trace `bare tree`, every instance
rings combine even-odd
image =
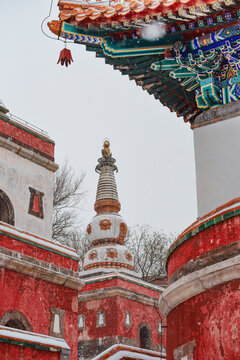
[[[126,241],[126,245],[131,251],[135,258],[135,270],[141,273],[142,279],[148,281],[152,281],[157,278],[166,276],[166,272],[165,265],[167,256],[167,252],[170,245],[174,240],[174,236],[169,234],[169,236],[162,232],[157,232],[152,229],[149,225],[144,224],[142,225],[138,225],[129,229],[129,232]]]
[[[85,175],[84,173],[79,177],[74,174],[74,172],[66,161],[63,166],[59,168],[56,174],[53,204],[53,213],[52,236],[53,239],[62,242],[66,243],[69,237],[72,237],[72,234],[76,232],[77,226],[80,226],[79,221],[79,211],[82,205],[85,195],[85,191],[82,190],[82,185]]]
[[[70,247],[76,250],[77,254],[78,254],[80,259],[79,266],[80,270],[82,270],[82,259],[83,257],[86,253],[92,246],[91,241],[90,243],[89,237],[86,231],[82,231],[81,229],[76,229],[78,230],[73,231],[65,238],[60,240],[61,243]]]

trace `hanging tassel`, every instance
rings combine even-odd
[[[71,56],[71,51],[69,49],[65,48],[60,52],[60,54],[57,64],[60,62],[63,67],[64,64],[67,68],[71,63],[72,61],[73,63],[72,54]]]

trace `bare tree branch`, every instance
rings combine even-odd
[[[170,245],[175,239],[174,235],[167,235],[162,232],[157,232],[152,230],[150,226],[145,224],[143,225],[138,225],[132,228],[130,228],[128,236],[126,240],[126,245],[133,254],[135,258],[135,270],[140,272],[143,280],[152,281],[157,278],[166,276],[165,264],[167,255],[167,252]]]
[[[58,170],[56,174],[54,194],[53,205],[53,215],[52,236],[53,240],[57,240],[61,242],[68,241],[67,238],[72,236],[72,233],[75,233],[77,226],[80,226],[78,213],[81,208],[83,200],[85,196],[85,191],[82,191],[82,185],[85,175],[86,174],[82,174],[78,178],[66,161],[63,166]]]

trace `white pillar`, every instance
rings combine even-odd
[[[198,116],[195,120],[193,126],[196,169],[198,212],[198,216],[201,216],[208,212],[240,195],[240,101],[225,105],[209,110]]]

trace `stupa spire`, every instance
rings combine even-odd
[[[128,249],[123,245],[127,234],[127,226],[124,220],[118,213],[120,210],[121,205],[118,199],[118,195],[114,172],[119,170],[115,164],[116,160],[112,156],[110,149],[110,142],[106,139],[102,151],[102,157],[98,159],[98,163],[96,167],[96,172],[100,174],[97,188],[96,201],[94,207],[97,213],[88,226],[87,229],[88,234],[93,246],[85,255],[83,261],[83,266],[84,272],[97,273],[113,272],[114,271],[129,273],[136,275],[134,271],[134,260],[132,255]]]
[[[98,159],[98,163],[95,169],[100,175],[97,189],[96,200],[94,208],[97,213],[101,213],[106,211],[119,212],[121,207],[118,197],[117,187],[116,184],[114,172],[119,170],[115,164],[116,160],[112,157],[112,153],[110,151],[110,144],[109,140],[105,140],[102,151],[102,157]]]

